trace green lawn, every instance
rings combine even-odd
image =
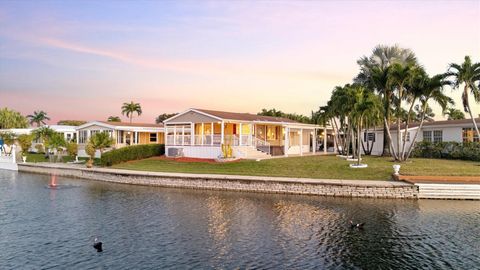
[[[364,161],[369,167],[365,169],[352,169],[347,165],[350,163],[335,156],[307,156],[305,157],[296,157],[272,159],[260,161],[252,161],[246,160],[238,162],[224,163],[206,163],[202,162],[186,163],[154,158],[127,162],[113,166],[114,168],[146,171],[169,172],[198,173],[244,175],[275,176],[311,178],[338,179],[386,180],[390,178],[393,171],[392,166],[394,163],[391,158],[375,157],[365,157]],[[476,162],[430,159],[413,159],[402,164],[401,174],[410,175],[475,175],[480,176],[480,163]]]
[[[35,153],[27,153],[27,162],[37,163],[38,162],[49,162],[49,158],[45,158],[45,154]],[[64,156],[63,155],[62,160],[58,160],[57,162],[64,162],[62,163],[74,161],[74,158],[70,156]],[[94,164],[96,165],[100,165],[100,159],[94,159]],[[86,160],[89,158],[79,158],[79,160]]]

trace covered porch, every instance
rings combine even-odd
[[[294,154],[302,155],[310,152],[315,153],[317,148],[316,134],[319,127],[312,125],[296,123],[296,124],[255,122],[229,121],[219,121],[215,122],[187,123],[165,123],[166,146],[174,147],[181,146],[210,147],[215,147],[219,148],[223,144],[239,148],[250,147],[271,155],[276,156]]]

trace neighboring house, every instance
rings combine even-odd
[[[197,109],[189,109],[164,121],[166,138],[165,145],[167,156],[181,156],[197,158],[217,158],[222,155],[221,145],[230,145],[233,149],[234,157],[253,159],[264,158],[280,155],[302,155],[309,152],[313,152],[317,149],[315,137],[316,131],[321,126],[301,123],[286,118],[263,116],[245,113],[239,113]]]
[[[108,132],[114,141],[113,149],[119,148],[130,145],[143,144],[164,144],[164,129],[162,124],[131,123],[115,122],[93,121],[94,122],[89,122],[77,127],[76,132],[77,139],[78,146],[79,144],[78,156],[83,157],[88,157],[85,151],[85,147],[91,135],[98,132]],[[101,153],[97,152],[96,156],[99,157]]]
[[[460,120],[451,120],[428,122],[424,122],[422,129],[417,135],[416,142],[426,141],[433,142],[445,142],[449,141],[460,142],[480,142],[475,130],[471,119],[462,119]],[[375,131],[369,131],[368,134],[364,131],[363,141],[365,146],[368,139],[370,144],[374,143],[372,155],[381,155],[383,148],[383,129]],[[409,126],[406,136],[406,149],[410,146],[413,141],[415,134],[419,127],[419,123],[411,123]],[[396,125],[392,125],[390,131],[395,148],[397,144],[397,130]],[[401,139],[403,139],[404,127],[402,124],[401,129]],[[480,118],[476,118],[476,122],[480,127]]]
[[[56,132],[63,134],[64,137],[66,141],[69,141],[76,140],[76,126],[58,125],[46,125],[41,127],[47,127],[55,131]],[[16,136],[24,134],[30,134],[35,130],[39,128],[37,127],[30,127],[32,128],[12,129],[6,129],[0,130],[0,132],[11,132],[15,134]],[[39,138],[35,138],[32,143],[32,145],[29,150],[31,152],[36,152],[37,150],[36,145],[43,144],[42,140]]]

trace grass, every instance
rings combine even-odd
[[[363,163],[367,163],[369,167],[365,169],[352,169],[347,165],[350,163],[335,156],[308,156],[302,157],[281,158],[258,161],[243,160],[243,161],[228,163],[214,163],[196,162],[188,163],[165,159],[152,158],[124,163],[113,166],[113,168],[146,171],[195,173],[270,176],[277,176],[307,178],[340,179],[350,179],[354,180],[358,179],[369,180],[386,180],[390,179],[393,172],[392,166],[394,163],[391,158],[377,157],[365,157]],[[411,175],[457,175],[480,176],[480,163],[475,162],[452,160],[426,159],[412,159],[402,164],[400,174]]]
[[[45,158],[45,154],[41,153],[27,153],[27,162],[37,163],[40,162],[49,162],[49,158]],[[75,160],[73,157],[69,156],[63,156],[62,159],[57,161],[58,162],[67,163],[65,162],[70,162]],[[97,158],[93,160],[95,165],[100,165],[100,159]],[[86,160],[89,158],[84,158],[80,157],[79,160]]]

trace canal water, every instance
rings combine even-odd
[[[47,188],[50,176],[0,171],[0,269],[303,269],[478,269],[480,265],[480,202],[472,201],[359,199],[205,191],[115,184],[58,177],[57,181],[61,186],[55,190]],[[103,242],[104,251],[98,254],[92,246],[95,236]],[[363,230],[351,229],[348,221],[365,222]]]

